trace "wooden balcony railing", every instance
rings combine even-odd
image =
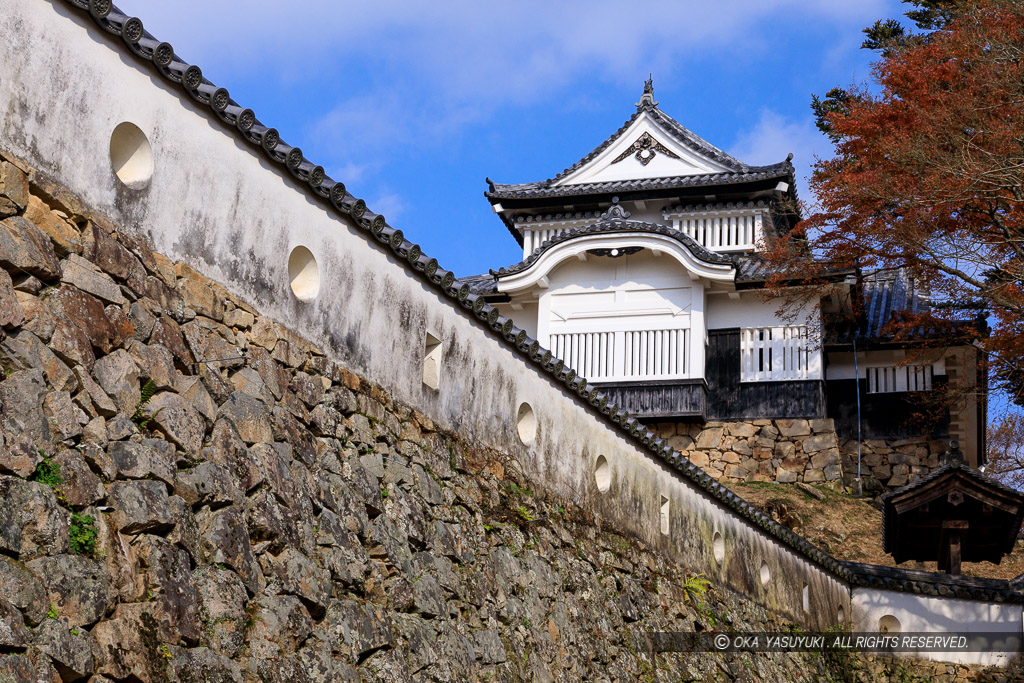
[[[683,379],[691,377],[688,366],[689,350],[689,329],[654,329],[601,332],[576,332],[550,335],[550,347],[553,354],[561,359],[581,376],[596,382],[622,382],[652,380]]]

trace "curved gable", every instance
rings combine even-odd
[[[568,259],[584,257],[588,252],[621,250],[639,247],[667,255],[683,266],[692,278],[732,282],[735,275],[735,265],[730,257],[708,251],[685,234],[662,225],[651,223],[612,218],[593,225],[564,233],[544,243],[525,261],[491,273],[497,280],[497,291],[507,293],[522,291],[538,285],[546,286],[546,279],[553,270]]]

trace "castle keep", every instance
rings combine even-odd
[[[769,166],[753,166],[729,155],[682,126],[659,108],[648,80],[634,114],[598,147],[550,180],[513,185],[490,182],[486,197],[510,233],[523,247],[522,262],[462,280],[620,406],[657,431],[717,479],[767,481],[839,481],[864,474],[872,487],[899,487],[938,466],[937,457],[950,437],[958,439],[972,466],[984,464],[984,402],[978,396],[977,353],[968,334],[959,339],[922,330],[896,340],[885,325],[894,318],[927,310],[927,295],[902,273],[865,273],[856,268],[827,270],[829,286],[806,291],[798,280],[780,296],[766,296],[765,286],[782,267],[764,256],[770,240],[792,230],[800,216],[791,157]],[[961,398],[926,425],[912,423],[929,398],[952,384],[960,388]],[[870,441],[867,468],[854,462],[855,440]],[[719,431],[701,437],[703,424],[740,439],[722,445]],[[838,449],[841,441],[848,444],[845,464]]]

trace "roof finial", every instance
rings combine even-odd
[[[959,447],[959,440],[951,440],[949,443],[949,449],[946,453],[946,461],[950,466],[955,467],[960,466],[964,464],[964,456]]]
[[[640,102],[636,103],[636,107],[639,109],[650,107],[655,107],[659,104],[654,100],[653,93],[653,75],[649,74],[649,79],[645,80],[643,93],[640,99]]]

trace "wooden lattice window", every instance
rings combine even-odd
[[[866,367],[868,389],[868,393],[888,393],[922,391],[927,391],[932,389],[934,373],[933,364],[908,364],[899,366],[879,367]]]
[[[741,369],[740,378],[742,382],[795,380],[803,380],[811,377],[809,340],[807,326],[782,326],[778,327],[741,328],[740,337]]]

